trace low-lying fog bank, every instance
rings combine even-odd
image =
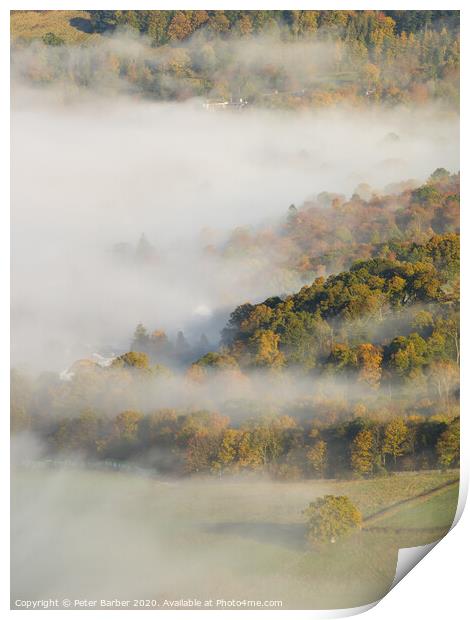
[[[229,312],[238,304],[297,289],[301,281],[281,279],[268,273],[269,260],[258,265],[240,260],[223,261],[204,250],[236,227],[276,221],[285,214],[289,205],[326,190],[349,195],[363,181],[379,191],[388,184],[412,178],[422,183],[437,166],[458,170],[458,122],[457,115],[432,106],[415,109],[340,109],[298,113],[252,110],[241,113],[207,113],[197,100],[184,103],[150,103],[122,97],[107,99],[89,95],[64,103],[54,90],[43,92],[16,85],[12,105],[12,362],[36,368],[61,370],[77,358],[88,355],[104,346],[125,350],[136,323],[152,324],[173,334],[181,329],[198,339],[202,331],[215,342]],[[135,265],[123,264],[112,250],[120,243],[136,243],[143,232],[154,249],[152,260]]]

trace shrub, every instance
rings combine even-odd
[[[149,358],[146,353],[140,352],[130,351],[118,357],[113,361],[112,366],[116,368],[133,368],[141,370],[145,370],[149,368]]]
[[[360,528],[362,523],[362,514],[347,496],[340,496],[326,495],[311,503],[302,513],[308,518],[308,529],[307,538],[311,544],[322,542],[336,542],[337,539],[350,533],[355,529]]]
[[[51,32],[47,32],[42,38],[43,43],[50,46],[60,46],[65,44],[65,40]]]

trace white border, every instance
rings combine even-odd
[[[375,607],[367,613],[367,618],[396,618],[398,614],[411,618],[418,615],[431,620],[446,616],[454,619],[463,618],[468,610],[467,591],[468,562],[466,554],[470,548],[470,518],[468,509],[463,514],[460,522],[430,554],[420,562],[420,567],[400,583]],[[129,4],[115,1],[87,2],[79,6],[74,2],[44,0],[40,2],[10,0],[1,10],[1,27],[2,74],[5,87],[2,98],[3,149],[1,167],[3,200],[0,212],[0,275],[5,303],[1,305],[0,378],[0,393],[2,400],[1,455],[2,459],[1,476],[4,492],[9,488],[9,430],[8,426],[9,394],[8,384],[9,372],[9,306],[8,302],[9,278],[9,142],[6,138],[9,134],[9,9],[106,9],[131,8]],[[153,2],[142,0],[137,5],[139,9],[265,9],[280,10],[288,8],[288,3],[247,1],[229,2],[169,1]],[[9,511],[3,510],[1,514],[2,533],[4,538],[0,579],[2,610],[17,617],[28,612],[9,610]],[[295,9],[386,9],[405,10],[411,8],[409,2],[336,2],[320,3],[297,0]],[[288,617],[311,618],[316,617],[329,618],[343,615],[340,610],[330,612],[312,611],[268,611],[225,612],[217,613],[217,618],[230,614],[230,618],[241,617],[245,619],[256,614],[256,618]],[[461,395],[462,423],[462,437],[461,498],[467,495],[469,470],[468,430],[469,424],[466,420],[467,388],[463,382]],[[469,308],[466,281],[467,268],[470,264],[468,246],[462,246],[462,272],[464,280],[462,290],[463,318]],[[461,10],[463,67],[467,67],[466,58],[466,11],[462,2],[450,2],[446,9]],[[468,231],[467,186],[464,175],[461,188],[462,202],[461,221],[465,239]],[[467,116],[463,113],[470,105],[467,84],[466,80],[461,84],[462,92],[462,137],[468,133]],[[462,377],[468,368],[467,359],[468,331],[465,320],[462,325]],[[443,10],[443,2],[419,1],[412,4],[413,10]],[[95,615],[114,614],[114,611],[91,611],[83,612],[74,610],[74,617],[92,620]],[[151,612],[161,617],[170,614],[172,619],[188,617],[185,611]],[[190,611],[189,615],[195,619],[216,616],[206,611]],[[464,142],[461,151],[461,161],[466,162],[467,148]],[[58,611],[52,616],[59,619],[70,612]],[[459,513],[463,509],[459,500]]]

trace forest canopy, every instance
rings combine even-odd
[[[62,81],[80,88],[88,88],[106,85],[160,100],[183,100],[193,97],[206,97],[211,105],[222,102],[278,108],[321,107],[342,103],[381,102],[391,105],[406,103],[420,104],[435,99],[443,99],[456,106],[458,102],[459,50],[459,11],[453,11],[168,11],[97,11],[79,11],[75,17],[71,11],[45,11],[41,12],[13,11],[11,18],[13,51],[18,53],[14,66],[24,79],[43,84]],[[125,37],[127,45],[120,44],[117,37]],[[27,53],[32,44],[35,53]]]

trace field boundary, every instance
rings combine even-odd
[[[367,517],[363,521],[364,526],[363,529],[371,529],[369,526],[376,522],[381,520],[381,519],[392,515],[405,505],[410,505],[417,504],[428,499],[428,498],[438,494],[442,491],[456,484],[459,484],[459,478],[457,478],[446,482],[428,491],[423,492],[411,498],[401,500]]]

